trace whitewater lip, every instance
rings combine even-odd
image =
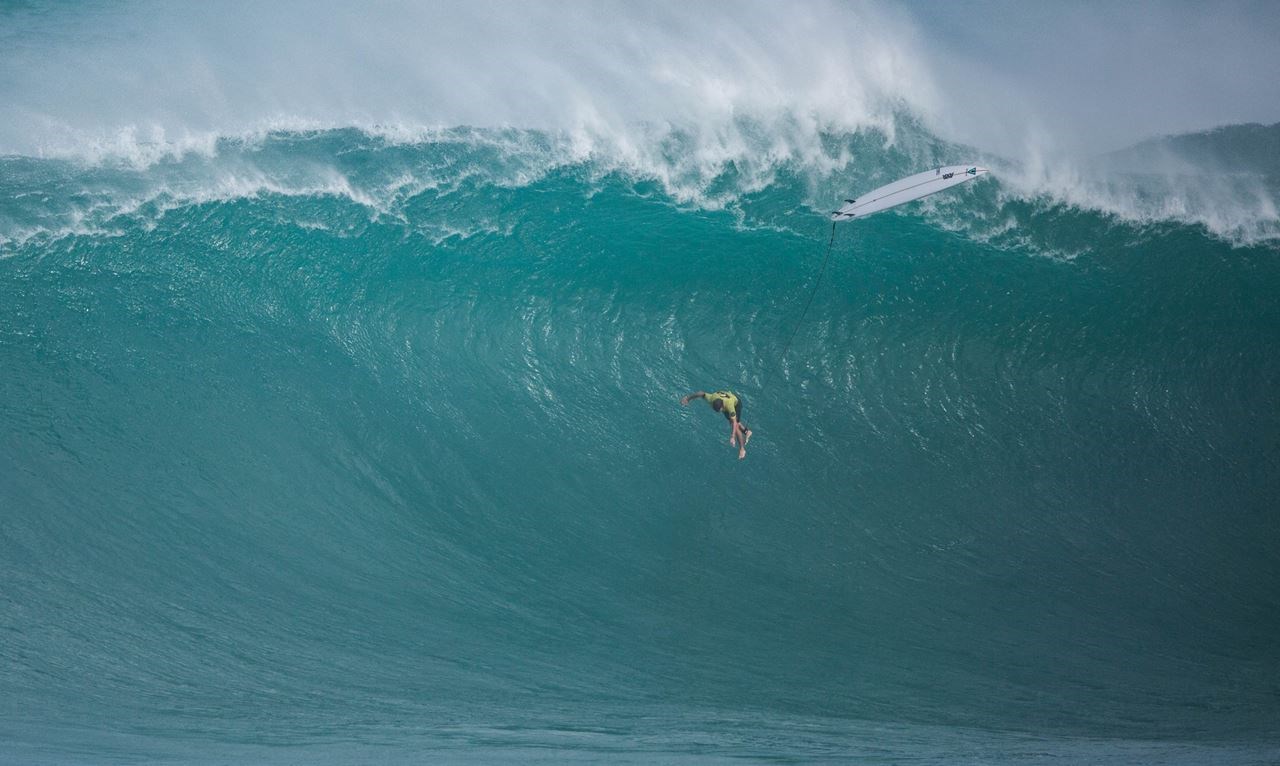
[[[430,218],[434,213],[420,202],[491,186],[498,192],[544,184],[556,176],[577,177],[596,187],[613,175],[629,179],[640,194],[650,185],[677,205],[708,211],[730,210],[745,226],[790,226],[790,222],[753,216],[758,200],[781,194],[797,195],[798,212],[829,209],[827,201],[915,169],[922,153],[956,150],[926,134],[915,135],[910,120],[895,128],[893,142],[878,130],[828,137],[820,155],[766,154],[748,162],[735,154],[712,160],[670,153],[685,141],[664,130],[650,136],[656,142],[646,151],[581,143],[577,137],[540,131],[387,127],[278,131],[194,142],[199,150],[187,151],[178,146],[155,147],[117,161],[11,157],[0,161],[0,186],[10,201],[0,213],[0,246],[9,250],[33,239],[115,235],[129,222],[153,221],[173,209],[267,196],[345,199],[366,210],[369,219],[391,218],[414,225],[413,216]],[[1036,175],[1024,167],[1003,164],[992,190],[965,193],[954,202],[931,196],[919,209],[938,225],[978,239],[1057,254],[1083,252],[1087,238],[1068,244],[1041,242],[1030,232],[1047,230],[1033,218],[1069,217],[1073,210],[1104,213],[1129,226],[1192,224],[1237,246],[1268,245],[1280,238],[1280,223],[1273,197],[1256,177],[1204,178],[1120,175],[1083,176],[1067,168]],[[473,227],[458,219],[437,227],[438,237],[507,229],[509,225],[480,212]]]

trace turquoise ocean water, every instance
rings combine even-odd
[[[727,161],[708,173],[684,164],[693,151],[675,131],[660,143],[666,176],[587,152],[552,130],[442,128],[404,135],[366,128],[280,129],[141,159],[9,153],[0,160],[0,758],[10,763],[831,762],[904,763],[1274,763],[1280,760],[1280,408],[1280,253],[1274,216],[1239,222],[1168,207],[1169,181],[1118,180],[1145,215],[1026,190],[1006,180],[1014,168],[945,141],[901,113],[891,127],[821,134],[820,164],[783,157],[763,172]],[[831,235],[826,213],[845,197],[928,166],[979,159],[996,172],[941,196],[838,228],[828,271],[806,318],[799,316]],[[743,394],[754,435],[746,461],[736,460],[719,415],[677,401],[687,391],[728,387]]]
[[[461,131],[405,145],[355,131],[329,131],[226,144],[215,154],[138,169],[11,157],[1,163],[7,240],[0,263],[0,383],[4,577],[0,757],[33,762],[415,760],[423,751],[461,760],[864,758],[889,762],[1025,762],[1045,753],[1094,762],[1224,762],[1277,757],[1277,409],[1280,261],[1272,244],[1232,245],[1191,224],[1129,224],[1103,214],[1006,195],[986,178],[918,207],[839,228],[828,274],[785,362],[777,359],[819,266],[829,229],[823,212],[805,206],[806,182],[786,175],[726,211],[683,206],[649,182],[583,162],[531,167],[551,150],[546,137]],[[682,392],[715,386],[742,391],[755,434],[747,461],[735,460],[718,415],[676,403]],[[849,137],[889,177],[909,161],[871,138]],[[245,164],[290,180],[234,187]]]

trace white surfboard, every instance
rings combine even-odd
[[[956,165],[940,167],[910,176],[878,188],[856,199],[846,200],[846,204],[830,215],[833,221],[850,220],[867,216],[932,194],[960,184],[987,173],[988,169],[975,165]]]

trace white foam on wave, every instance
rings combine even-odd
[[[1050,199],[1135,221],[1174,220],[1196,224],[1235,242],[1277,237],[1276,199],[1262,185],[1226,184],[1204,194],[1202,185],[1174,182],[1135,184],[1085,175],[1022,108],[1003,110],[988,86],[979,105],[941,49],[904,10],[876,3],[817,2],[798,8],[753,1],[726,6],[607,2],[566,8],[550,5],[389,3],[371,7],[270,5],[173,6],[139,1],[89,16],[69,7],[52,9],[17,33],[25,43],[0,52],[0,67],[11,73],[0,85],[10,118],[0,122],[0,154],[55,158],[87,166],[159,171],[163,179],[146,181],[114,202],[122,213],[159,198],[166,206],[264,194],[344,196],[380,215],[395,215],[404,199],[476,178],[498,186],[528,186],[560,166],[581,165],[597,176],[617,172],[654,181],[678,204],[721,210],[775,183],[784,168],[811,178],[807,204],[821,212],[874,174],[879,156],[856,155],[840,137],[870,130],[895,146],[904,114],[935,141],[903,152],[920,166],[932,165],[959,115],[982,112],[992,121],[1016,114],[1023,146],[1001,145],[997,161],[1001,188],[1021,197]],[[390,179],[354,180],[340,170],[292,173],[262,166],[251,154],[277,138],[353,128],[391,147],[466,142],[504,157],[499,167],[485,169],[411,168]],[[208,164],[177,180],[171,166]]]
[[[216,151],[220,139],[250,140],[269,133],[354,127],[394,142],[427,143],[457,125],[491,129],[508,127],[563,136],[571,158],[597,158],[662,179],[679,196],[694,199],[694,189],[732,163],[763,178],[778,161],[828,162],[821,136],[870,127],[892,132],[894,112],[904,105],[923,115],[936,110],[937,96],[911,25],[903,14],[872,4],[818,3],[801,11],[761,2],[722,6],[604,3],[572,8],[483,3],[464,6],[390,3],[371,8],[265,6],[207,9],[131,3],[88,28],[0,55],[0,63],[16,74],[0,94],[16,105],[17,118],[0,126],[0,152],[75,159],[91,163],[118,162],[138,167]],[[71,10],[54,15],[75,28]]]
[[[271,197],[342,199],[365,210],[369,220],[393,219],[438,242],[483,232],[498,233],[508,230],[483,220],[467,227],[454,220],[410,220],[404,207],[425,193],[446,198],[470,182],[482,187],[523,187],[544,177],[551,170],[577,160],[566,141],[550,141],[546,136],[529,131],[425,130],[411,134],[397,127],[386,131],[377,128],[355,134],[313,130],[303,133],[270,133],[217,140],[212,149],[155,159],[159,152],[114,157],[104,164],[84,166],[85,159],[52,161],[38,177],[39,189],[9,196],[24,203],[18,212],[0,216],[0,248],[11,250],[34,240],[53,241],[72,236],[115,236],[131,224],[152,229],[166,214],[189,207]],[[298,211],[303,228],[324,228],[305,211]],[[343,167],[338,155],[361,151],[364,157]],[[393,151],[404,146],[413,149],[407,157]],[[313,142],[329,142],[318,152],[308,145]]]
[[[572,167],[592,186],[615,174],[653,182],[673,204],[705,210],[729,209],[739,228],[779,228],[781,221],[753,218],[743,206],[749,196],[770,186],[783,168],[808,178],[804,212],[824,212],[828,198],[875,184],[883,163],[924,163],[931,151],[959,151],[924,135],[889,144],[889,135],[874,135],[860,158],[853,157],[846,137],[813,158],[799,158],[782,149],[747,162],[730,147],[721,154],[683,155],[689,136],[669,131],[646,147],[602,147],[577,136],[534,131],[381,127],[341,136],[328,131],[258,135],[198,145],[200,150],[152,164],[120,161],[105,169],[75,171],[55,194],[61,201],[34,220],[0,221],[0,248],[13,249],[35,239],[118,234],[128,219],[149,228],[170,210],[245,199],[323,197],[346,200],[366,210],[370,220],[395,219],[436,241],[498,229],[486,223],[473,231],[456,220],[412,220],[409,206],[424,193],[447,197],[465,186],[519,188],[538,182],[556,170]],[[979,160],[993,168],[995,195],[974,199],[968,188],[927,200],[919,209],[938,225],[987,242],[1070,258],[1081,249],[1052,246],[1020,236],[1008,206],[1029,203],[1048,216],[1056,208],[1095,211],[1129,223],[1145,224],[1171,221],[1195,224],[1229,242],[1245,245],[1280,239],[1276,204],[1261,179],[1247,176],[1116,176],[1068,162],[1038,162],[1023,163],[988,156]],[[366,152],[362,175],[358,179],[326,152]],[[310,141],[330,141],[320,152],[308,151]],[[754,138],[769,134],[747,125],[742,132]],[[408,155],[393,156],[396,148],[409,148]]]
[[[223,137],[212,131],[199,132],[166,130],[163,126],[130,124],[99,131],[73,130],[65,126],[49,127],[35,145],[34,156],[45,158],[71,160],[90,165],[118,164],[137,169],[144,169],[162,162],[179,161],[191,155],[214,157],[220,141]]]
[[[1222,172],[1206,169],[1194,174],[1154,167],[1147,173],[1118,172],[1096,163],[1082,164],[1063,158],[1048,159],[1038,152],[1026,152],[1024,163],[1004,162],[999,174],[1005,199],[1029,199],[1102,213],[1130,223],[1149,224],[1172,222],[1201,226],[1213,236],[1238,246],[1246,246],[1280,239],[1280,211],[1265,176]]]

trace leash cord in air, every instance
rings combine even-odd
[[[798,321],[781,354],[776,365],[780,368],[785,359],[786,355],[800,328],[815,297],[824,275],[833,247],[836,230],[836,222],[833,220],[830,238],[819,274]]]

